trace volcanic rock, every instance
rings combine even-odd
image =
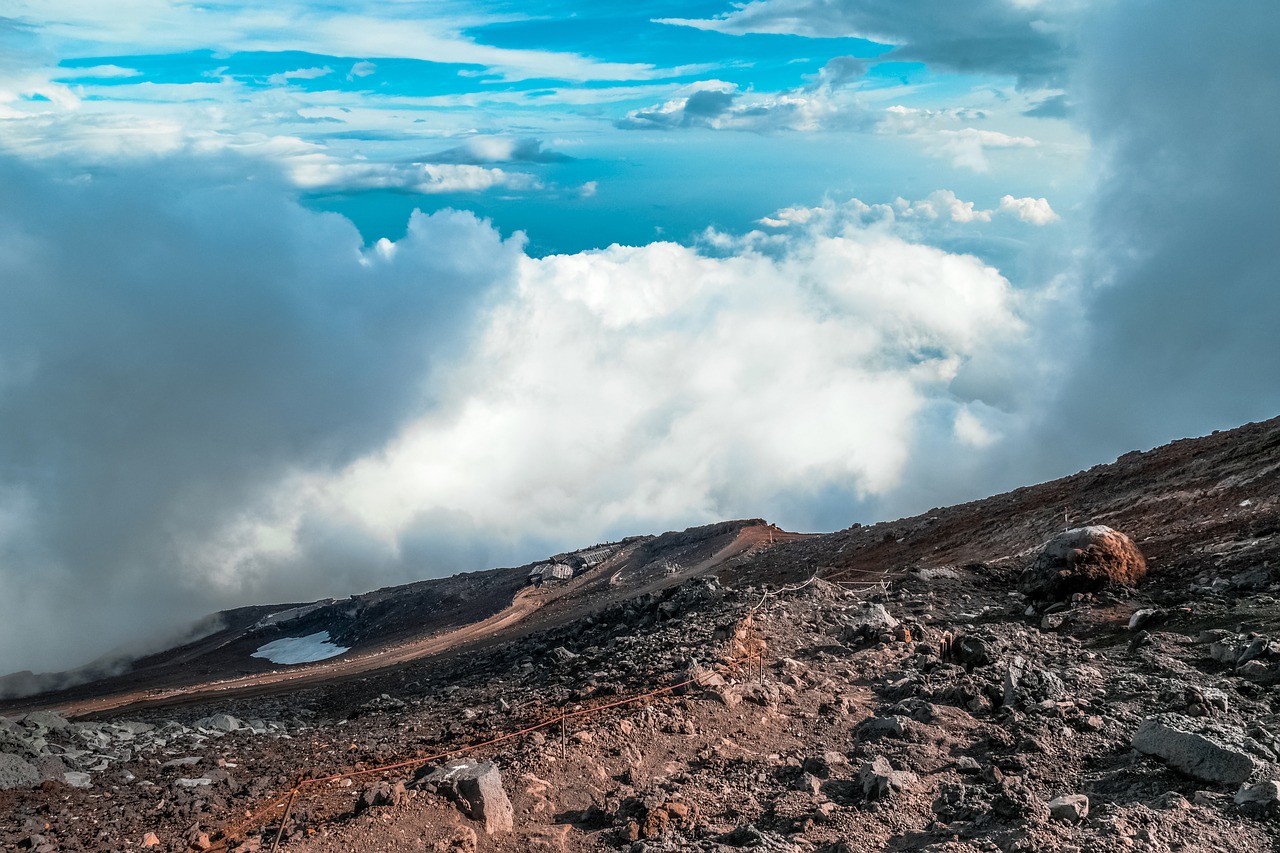
[[[1139,751],[1160,758],[1172,767],[1196,779],[1217,784],[1239,784],[1248,779],[1255,769],[1255,761],[1243,751],[1223,744],[1218,739],[1187,730],[1195,727],[1189,719],[1173,714],[1163,714],[1143,721],[1133,736],[1132,746]]]
[[[420,784],[430,790],[432,786],[440,793],[454,798],[466,814],[476,820],[484,822],[486,833],[493,834],[512,831],[514,825],[513,808],[503,786],[501,775],[496,765],[490,762],[462,762],[431,771],[420,779]]]
[[[1128,536],[1101,524],[1064,531],[1046,542],[1030,567],[1024,571],[1019,581],[1019,591],[1035,599],[1065,600],[1076,593],[1093,592],[1110,585],[1134,586],[1146,575],[1147,567],[1144,557]]]
[[[1075,794],[1057,797],[1048,803],[1049,816],[1054,819],[1074,823],[1084,819],[1089,814],[1089,800],[1087,796]]]
[[[857,780],[865,798],[869,800],[883,799],[895,792],[907,790],[915,784],[917,777],[911,772],[894,770],[888,760],[882,756],[876,756],[862,765]]]
[[[40,774],[36,767],[18,756],[6,753],[0,753],[0,790],[19,788],[31,788],[40,783]]]

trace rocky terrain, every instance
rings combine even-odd
[[[39,850],[270,850],[327,851],[705,851],[1280,850],[1280,423],[1279,419],[1135,454],[1062,480],[911,518],[814,537],[788,537],[754,521],[627,543],[626,557],[588,567],[527,616],[420,657],[290,684],[209,694],[195,689],[67,720],[81,695],[38,696],[0,711],[0,847]]]

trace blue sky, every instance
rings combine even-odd
[[[714,20],[728,10],[722,3],[560,4],[280,4],[267,14],[247,4],[142,2],[110,13],[83,2],[20,3],[11,39],[39,51],[46,63],[7,96],[8,109],[51,127],[65,121],[69,145],[87,166],[110,166],[122,146],[161,149],[223,147],[275,162],[291,176],[310,204],[352,217],[368,241],[400,235],[411,209],[465,208],[481,211],[505,231],[524,230],[534,253],[563,252],[664,238],[688,242],[708,226],[742,230],[775,208],[857,196],[872,203],[962,186],[987,206],[1006,193],[1056,195],[1059,206],[1071,206],[1088,145],[1065,120],[1021,115],[1056,90],[1022,89],[1015,74],[939,71],[916,59],[898,59],[892,44],[846,35],[817,38],[780,32],[722,32],[675,20]],[[27,135],[28,150],[47,150],[48,134]],[[684,113],[689,98],[704,110]]]
[[[1278,413],[1276,226],[1280,12],[1258,0],[1220,10],[1186,0],[1116,4],[1086,0],[758,0],[736,3],[311,2],[12,0],[0,7],[0,589],[0,670],[67,666],[135,636],[142,609],[169,631],[222,606],[350,594],[390,583],[529,560],[588,543],[736,517],[762,516],[796,530],[825,530],[914,512],[1071,472],[1133,449]],[[84,632],[53,631],[49,613],[76,613]]]

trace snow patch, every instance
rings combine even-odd
[[[298,664],[322,660],[339,655],[350,649],[331,643],[328,631],[324,631],[302,637],[280,639],[265,644],[250,655],[253,657],[264,658],[275,664]]]

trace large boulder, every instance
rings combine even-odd
[[[1075,593],[1096,591],[1110,585],[1134,586],[1146,575],[1147,567],[1145,559],[1134,543],[1124,534],[1101,524],[1064,531],[1046,542],[1033,562],[1023,573],[1019,582],[1019,590],[1036,599],[1062,600]]]

